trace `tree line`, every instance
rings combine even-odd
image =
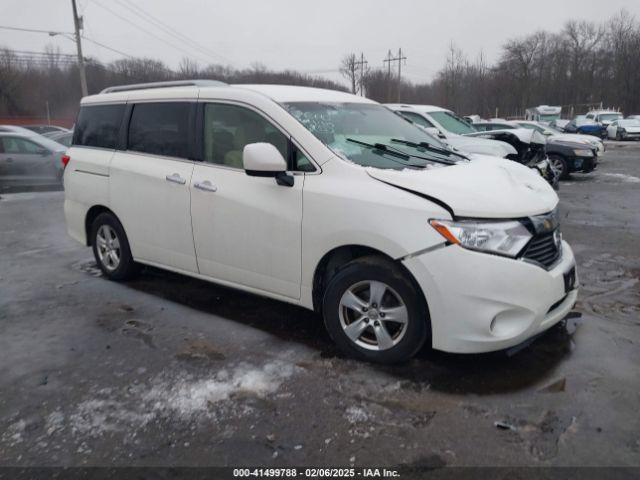
[[[81,98],[78,67],[75,62],[70,62],[56,50],[48,47],[42,57],[36,61],[22,58],[11,50],[0,48],[0,117],[45,117],[48,107],[51,117],[66,118],[74,118]],[[238,69],[217,65],[203,67],[185,58],[177,69],[171,69],[161,61],[147,58],[125,58],[105,64],[89,57],[86,61],[86,71],[89,94],[94,94],[109,86],[149,82],[188,79],[214,79],[229,83],[259,83],[301,85],[340,90],[347,89],[340,83],[291,70],[283,71],[273,71],[258,63],[246,69]]]
[[[604,22],[568,21],[560,32],[539,31],[522,37],[508,40],[502,47],[499,59],[490,66],[482,52],[472,61],[453,42],[449,47],[443,67],[431,82],[419,84],[401,79],[383,69],[368,70],[361,79],[351,68],[355,55],[351,54],[344,58],[341,71],[346,78],[355,86],[362,82],[367,97],[382,102],[398,102],[436,105],[449,108],[463,115],[478,114],[487,118],[495,116],[523,116],[526,108],[543,104],[563,106],[564,115],[583,113],[597,105],[620,109],[627,114],[640,113],[640,22],[624,10]]]
[[[159,60],[144,58],[125,58],[105,64],[89,57],[86,62],[89,93],[95,93],[110,85],[193,78],[209,78],[231,83],[268,83],[302,85],[341,90],[353,90],[377,101],[433,104],[449,108],[461,114],[479,114],[485,117],[523,115],[526,108],[540,104],[563,105],[565,114],[579,113],[599,104],[619,108],[626,113],[640,113],[640,23],[624,9],[605,22],[570,21],[558,32],[541,31],[505,42],[498,60],[490,66],[482,53],[472,60],[453,43],[449,46],[443,66],[431,82],[415,83],[399,78],[388,70],[368,68],[358,63],[355,54],[346,55],[339,69],[348,81],[348,88],[337,82],[293,70],[274,71],[258,64],[246,69],[239,69],[217,65],[201,66],[187,59],[183,60],[177,69],[172,69]],[[0,49],[0,116],[45,116],[48,109],[52,117],[73,117],[77,111],[80,95],[78,66],[50,46],[38,60],[25,58],[9,49]]]

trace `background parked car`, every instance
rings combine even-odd
[[[73,131],[69,131],[65,132],[58,131],[56,132],[51,132],[45,135],[48,138],[67,147],[71,146],[73,135]]]
[[[623,113],[612,110],[594,110],[587,113],[586,116],[587,119],[592,120],[606,127],[615,120],[623,118]]]
[[[549,124],[550,127],[555,128],[561,131],[564,131],[565,126],[571,121],[567,119],[557,119],[552,121]]]
[[[32,132],[26,134],[19,132],[0,132],[0,190],[8,190],[14,187],[34,187],[48,185],[60,184],[63,171],[61,159],[67,148],[59,143]]]
[[[552,139],[548,139],[546,147],[547,156],[554,172],[561,180],[569,179],[570,174],[576,172],[588,173],[594,170],[597,166],[597,156],[596,151],[583,143],[565,141]]]
[[[0,132],[14,132],[21,133],[29,135],[33,135],[34,132],[25,128],[20,126],[8,125],[0,125]]]
[[[24,125],[24,129],[25,128],[39,134],[44,134],[50,132],[57,132],[55,131],[68,132],[69,129],[62,127],[54,125]]]
[[[619,119],[610,123],[606,130],[608,139],[625,140],[634,140],[640,139],[640,119]]]
[[[430,134],[446,144],[463,152],[489,155],[503,158],[517,153],[516,149],[508,143],[484,138],[472,138],[464,135],[478,131],[472,125],[458,117],[451,111],[439,107],[424,105],[388,104],[387,107],[424,129]]]
[[[604,143],[601,138],[595,136],[565,133],[548,125],[541,124],[537,122],[518,120],[510,123],[519,127],[533,129],[541,133],[547,137],[547,140],[551,139],[574,142],[583,143],[591,147],[596,149],[598,155],[604,154],[605,150]]]
[[[588,119],[586,115],[579,115],[572,119],[564,128],[565,133],[572,133],[592,135],[599,137],[602,137],[606,135],[606,131],[602,124],[597,123],[592,119]]]

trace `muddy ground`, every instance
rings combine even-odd
[[[149,268],[136,280],[122,285],[105,280],[96,269],[90,252],[65,235],[61,192],[3,194],[0,203],[0,465],[366,465],[602,465],[640,465],[640,144],[610,144],[597,172],[575,176],[560,189],[564,237],[575,247],[582,288],[577,308],[584,316],[556,327],[518,354],[454,355],[425,350],[407,365],[383,368],[343,358],[336,353],[318,318],[303,309]]]

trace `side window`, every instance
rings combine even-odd
[[[593,119],[594,117],[594,115],[592,114],[588,114],[587,113],[586,118]]]
[[[189,126],[190,104],[186,102],[166,102],[162,103],[142,103],[134,105],[129,127],[127,149],[133,151],[165,156],[184,158],[189,158]]]
[[[23,153],[30,154],[35,154],[44,150],[46,150],[44,148],[37,144],[31,141],[23,139],[18,140],[22,144],[21,147]]]
[[[292,159],[290,168],[295,171],[308,172],[314,172],[315,168],[312,162],[296,147],[292,144],[291,161]]]
[[[22,153],[20,149],[20,145],[17,138],[13,137],[2,137],[2,145],[4,153],[13,154]]]
[[[117,105],[107,105],[85,106],[81,107],[74,129],[73,145],[96,147],[112,149],[117,148],[119,132],[125,108],[124,104]]]
[[[19,154],[35,154],[42,150],[43,148],[33,142],[21,138],[13,137],[3,137],[2,140],[2,145],[4,153]]]
[[[401,115],[415,123],[423,127],[428,128],[435,128],[432,123],[422,116],[413,112],[409,112],[401,111]]]
[[[262,142],[272,143],[287,160],[288,157],[288,138],[261,116],[253,111],[243,107],[233,105],[205,103],[204,114],[204,158],[206,162],[224,165],[240,169],[243,169],[242,155],[244,146],[251,143]]]

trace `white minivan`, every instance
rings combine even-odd
[[[211,81],[186,81],[110,88],[82,100],[71,147],[64,158],[65,212],[69,235],[92,248],[98,264],[107,279],[122,280],[134,274],[140,264],[156,266],[309,308],[320,313],[333,340],[347,353],[371,361],[389,363],[408,359],[425,344],[440,350],[465,353],[494,351],[518,345],[562,320],[574,306],[578,292],[574,256],[560,235],[557,194],[539,175],[527,167],[501,158],[475,156],[473,163],[457,153],[435,144],[437,140],[378,103],[348,93],[304,87],[265,85],[229,85]]]

